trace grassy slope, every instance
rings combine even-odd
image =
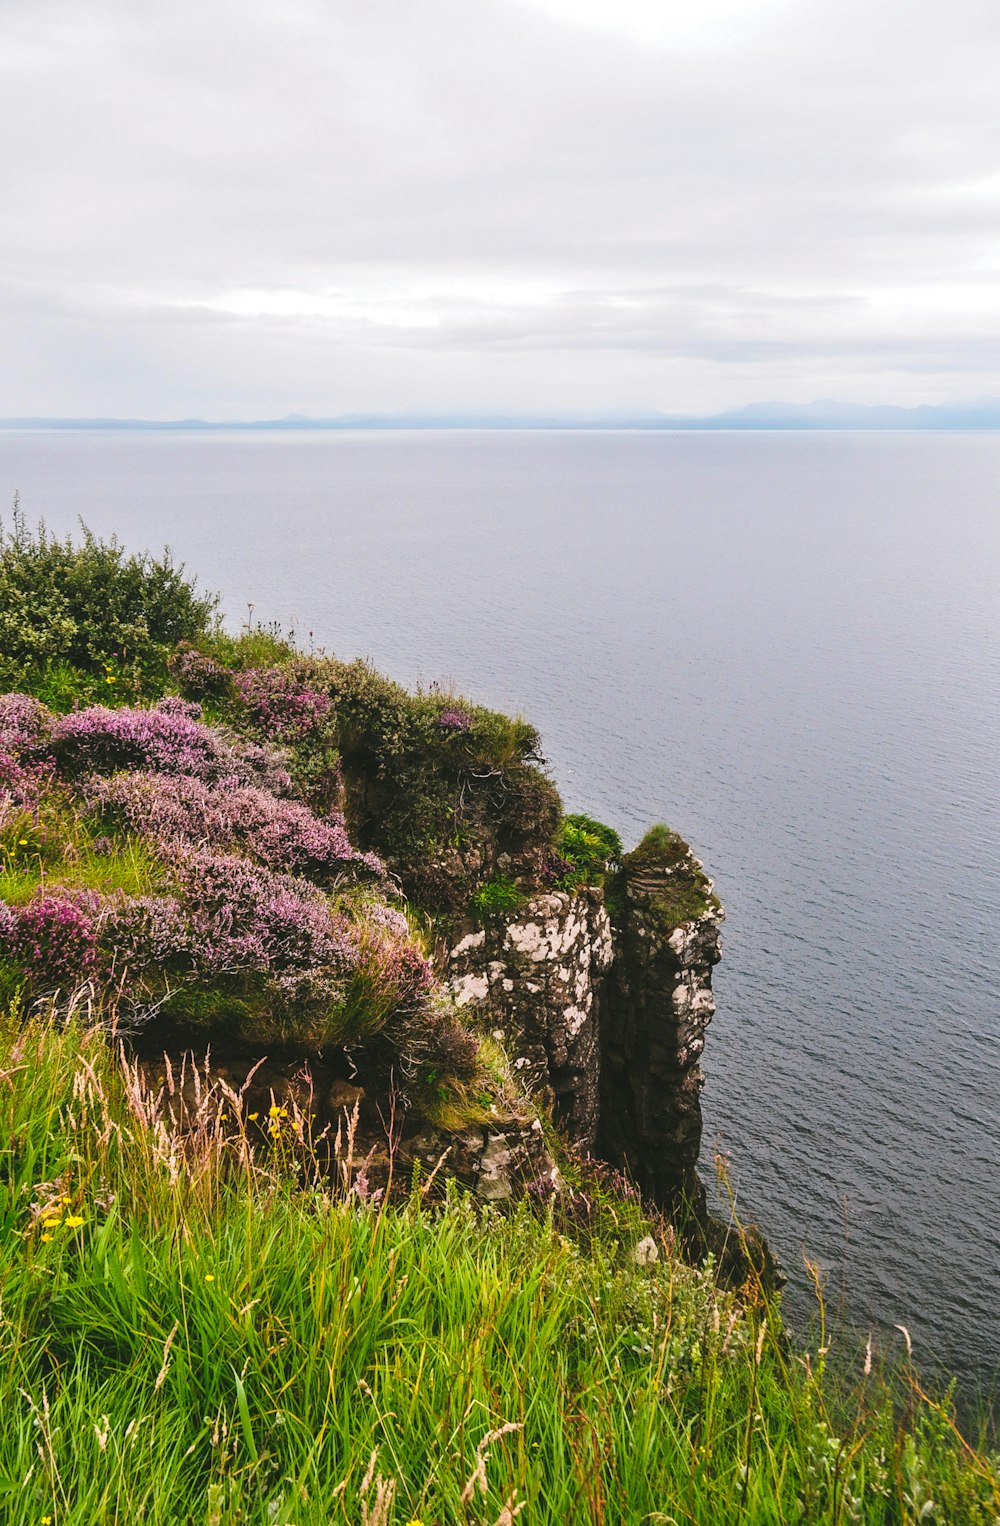
[[[406,1208],[381,1210],[311,1176],[304,1119],[275,1117],[268,1156],[254,1161],[242,1140],[208,1119],[183,1148],[100,1032],[37,1018],[24,1025],[8,1019],[0,1036],[0,1414],[0,1516],[10,1526],[123,1522],[321,1526],[331,1523],[509,1523],[519,1503],[524,1523],[871,1521],[994,1522],[1000,1509],[997,1476],[959,1441],[946,1416],[908,1389],[902,1419],[876,1377],[859,1377],[849,1396],[850,1422],[835,1418],[822,1358],[791,1355],[775,1312],[762,1303],[745,1314],[706,1275],[675,1264],[664,1245],[656,1265],[638,1264],[634,1246],[644,1227],[636,1215],[613,1214],[585,1250],[525,1208],[506,1219],[453,1197],[435,1209],[416,1187]]]

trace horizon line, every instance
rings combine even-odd
[[[684,415],[652,410],[632,410],[562,413],[486,410],[476,413],[399,411],[393,413],[368,410],[323,417],[293,413],[280,417],[222,420],[192,417],[165,419],[107,416],[56,416],[28,415],[0,418],[0,430],[272,431],[373,430],[633,430],[637,431],[732,430],[1000,430],[1000,399],[981,397],[971,402],[912,405],[846,403],[829,398],[805,404],[777,402],[753,403],[709,414]]]

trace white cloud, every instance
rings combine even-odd
[[[914,401],[1000,389],[999,33],[992,0],[956,0],[947,10],[927,0],[708,0],[698,7],[653,0],[300,0],[177,0],[168,8],[138,8],[122,0],[7,0],[0,64],[0,135],[13,149],[4,156],[0,413],[273,414],[379,408],[714,407],[777,394],[797,399],[838,392],[872,400]]]

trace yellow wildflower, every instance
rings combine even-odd
[[[116,678],[112,675],[106,675],[105,682],[108,684],[113,684],[116,682]]]
[[[77,1228],[83,1225],[85,1221],[82,1216],[69,1216],[65,1221],[67,1228]]]
[[[52,1241],[53,1236],[49,1233],[45,1233],[40,1237],[42,1243],[47,1243]]]
[[[257,1121],[259,1117],[259,1112],[255,1111],[248,1114],[249,1121]]]
[[[43,1227],[47,1229],[58,1227],[62,1224],[62,1217],[54,1216],[56,1217],[47,1217],[42,1220]]]
[[[204,1279],[207,1283],[214,1282],[215,1278],[214,1274],[206,1273]]]

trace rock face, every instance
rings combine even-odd
[[[723,914],[698,861],[688,851],[675,863],[626,862],[622,877],[623,907],[616,932],[614,961],[602,1013],[601,1036],[602,1060],[599,1153],[628,1172],[647,1196],[675,1213],[687,1208],[700,1215],[705,1194],[696,1173],[702,1130],[700,1097],[704,1079],[699,1065],[707,1025],[715,1011],[711,971],[721,956],[720,929]]]
[[[712,970],[720,955],[721,910],[703,869],[680,838],[657,828],[625,862],[613,885],[614,928],[601,889],[535,895],[511,921],[493,920],[464,934],[446,953],[441,971],[460,1005],[481,1004],[489,1024],[500,1031],[523,1085],[548,1108],[574,1145],[627,1171],[644,1193],[668,1211],[702,1208],[704,1195],[696,1171],[701,1135],[700,1093],[704,1082],[699,1065],[706,1027],[713,1013]]]
[[[574,1145],[588,1151],[596,1144],[599,1120],[600,1059],[599,1050],[601,989],[612,958],[612,927],[600,890],[584,890],[573,895],[565,892],[534,895],[511,921],[492,919],[461,937],[447,953],[442,972],[459,1005],[483,1004],[491,1024],[501,1030],[520,1080],[527,1090],[547,1105]]]
[[[137,1075],[147,1096],[155,1101],[150,1117],[158,1111],[188,1132],[203,1130],[233,1134],[243,1128],[251,1143],[264,1144],[278,1136],[291,1151],[308,1141],[317,1159],[325,1159],[332,1174],[362,1197],[391,1188],[405,1197],[418,1165],[421,1181],[455,1179],[485,1201],[499,1202],[519,1196],[530,1186],[544,1198],[559,1186],[559,1173],[546,1145],[542,1123],[530,1108],[517,1107],[484,1123],[470,1123],[457,1130],[440,1128],[418,1115],[412,1121],[404,1115],[388,1129],[378,1093],[345,1080],[330,1063],[315,1055],[309,1061],[195,1054],[168,1056],[154,1053],[137,1059]]]

